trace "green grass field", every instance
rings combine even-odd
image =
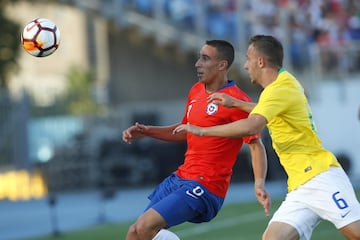
[[[254,240],[259,240],[270,218],[264,216],[262,209],[257,202],[242,204],[228,204],[224,206],[216,218],[212,221],[208,223],[196,224],[187,223],[171,228],[182,240],[197,240],[201,239],[212,240],[231,240],[235,239]],[[91,228],[78,231],[64,233],[58,237],[48,236],[48,237],[28,239],[29,240],[76,240],[80,239],[93,240],[106,240],[125,239],[126,230],[132,222],[119,224],[109,224],[99,225]],[[345,239],[335,228],[331,223],[326,222],[322,222],[314,231],[312,239],[319,240],[338,240]],[[278,208],[280,201],[272,201],[272,213]],[[360,195],[360,191],[357,191],[358,200]]]

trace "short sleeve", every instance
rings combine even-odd
[[[286,86],[282,86],[276,85],[278,86],[270,86],[264,89],[259,98],[259,102],[251,112],[250,114],[258,114],[264,117],[269,122],[275,117],[279,115],[287,109],[291,104],[290,98],[292,100],[291,94],[292,94]]]

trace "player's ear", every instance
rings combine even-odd
[[[258,59],[258,63],[259,67],[263,67],[265,64],[265,60],[263,56],[259,56]]]
[[[228,65],[228,62],[226,60],[222,60],[222,62],[221,60],[218,66],[218,69],[221,70],[226,70]]]

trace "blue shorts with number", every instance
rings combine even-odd
[[[214,218],[223,205],[224,199],[209,192],[203,185],[196,181],[183,179],[174,174],[172,174],[165,179],[158,186],[149,196],[150,202],[145,211],[150,208],[155,209],[165,220],[168,227],[174,226],[186,222],[191,222],[196,223],[207,222]]]

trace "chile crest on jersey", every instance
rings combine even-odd
[[[213,103],[209,103],[206,108],[206,112],[208,115],[212,115],[216,113],[218,110],[218,105],[217,105]]]

